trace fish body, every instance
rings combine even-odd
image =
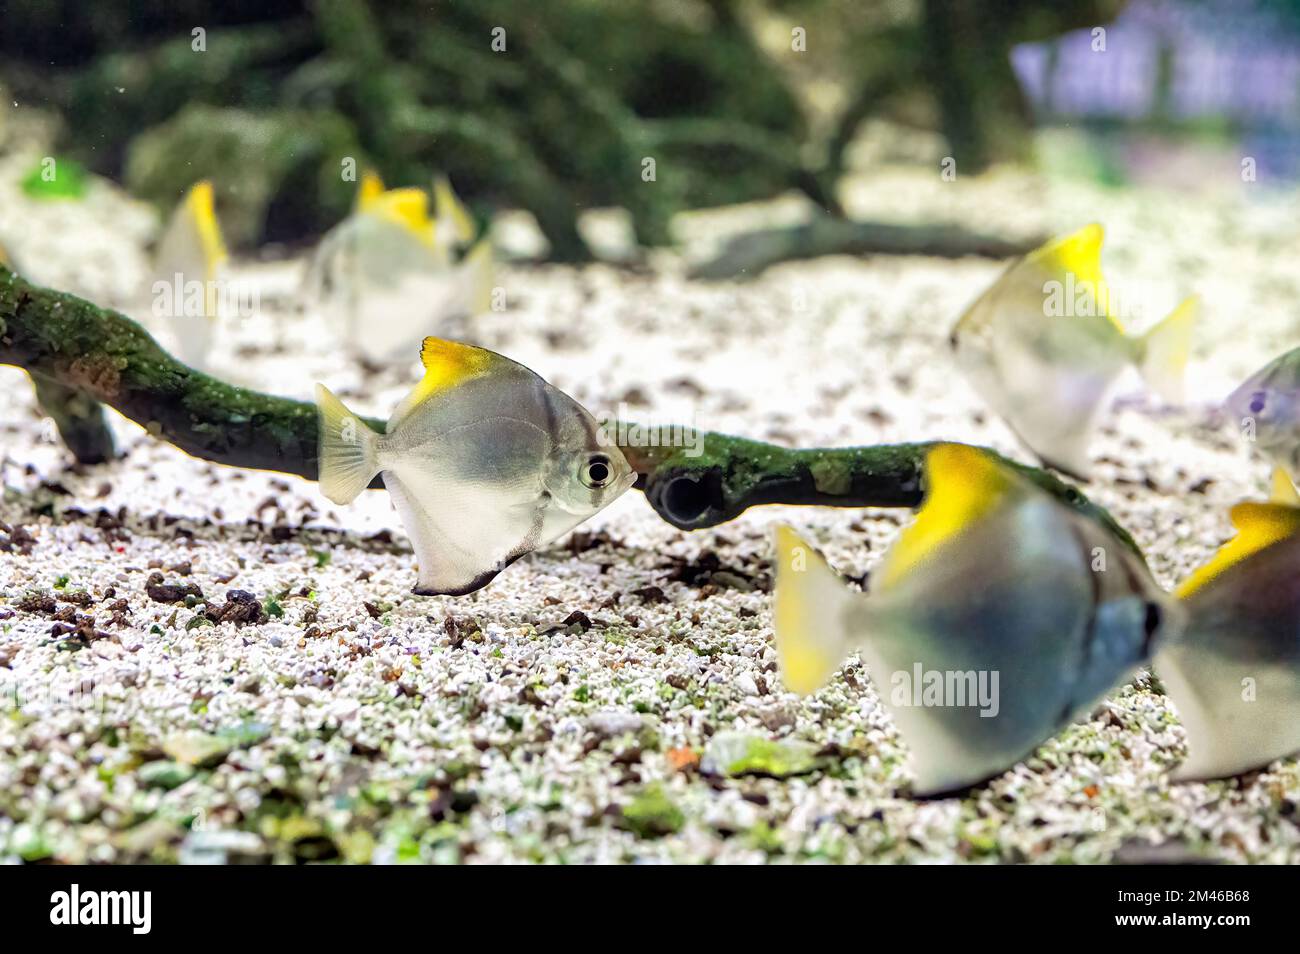
[[[205,180],[197,183],[188,191],[172,215],[159,243],[154,259],[151,289],[153,315],[165,322],[176,342],[177,350],[184,361],[194,367],[205,369],[220,317],[220,286],[229,257],[215,212],[213,186]]]
[[[778,531],[775,630],[783,677],[789,689],[806,694],[824,683],[847,655],[858,651],[910,751],[916,794],[931,795],[967,787],[1006,770],[1097,701],[1141,663],[1153,633],[1165,625],[1169,602],[1139,559],[1102,526],[1074,512],[985,453],[963,445],[939,445],[927,456],[927,499],[915,519],[872,574],[868,597],[848,589],[813,550],[786,527]]]
[[[355,211],[323,239],[309,265],[302,290],[306,298],[321,309],[333,333],[372,362],[392,360],[415,346],[429,331],[448,322],[486,311],[493,279],[491,245],[485,238],[457,260],[453,252],[464,235],[472,236],[473,223],[444,179],[434,193],[439,208],[436,218],[429,215],[427,193],[415,188],[385,190],[379,178],[367,173],[362,182]]]
[[[1233,423],[1261,454],[1283,470],[1293,483],[1300,481],[1300,347],[1280,356],[1250,376],[1225,399],[1224,407],[1233,419]],[[1275,497],[1279,485],[1275,482]]]
[[[524,366],[487,350],[428,337],[421,352],[426,376],[394,412],[384,434],[376,434],[321,385],[317,390],[320,419],[320,486],[326,497],[339,504],[349,503],[380,473],[414,546],[419,566],[416,593],[461,595],[482,588],[513,560],[559,537],[613,501],[635,481],[635,474],[618,448],[602,441],[598,425],[583,407]]]
[[[1111,309],[1111,294],[1099,268],[1103,229],[1095,224],[1048,243],[1015,263],[963,314],[950,337],[958,362],[976,389],[1027,446],[1045,462],[1064,471],[1084,477],[1090,469],[1088,445],[1102,401],[1120,374],[1130,365],[1137,364],[1153,388],[1169,401],[1179,400],[1196,307],[1195,299],[1188,299],[1151,331],[1139,338],[1127,335]]]
[[[1153,663],[1188,735],[1188,758],[1174,771],[1176,780],[1230,776],[1263,766],[1300,750],[1300,507],[1274,503],[1245,503],[1233,508],[1231,516],[1238,533],[1210,561],[1180,586],[1176,594],[1184,608],[1185,626],[1156,640]]]

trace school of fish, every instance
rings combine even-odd
[[[1251,375],[1223,402],[1229,418],[1273,469],[1271,500],[1233,507],[1234,537],[1172,593],[1164,593],[1137,552],[1102,524],[1065,505],[989,451],[960,444],[937,444],[925,458],[923,504],[859,592],[837,576],[817,551],[788,526],[775,532],[774,635],[783,682],[794,693],[814,693],[857,653],[908,748],[915,796],[935,796],[975,785],[1008,770],[1145,665],[1159,674],[1187,735],[1188,757],[1173,770],[1175,780],[1237,775],[1300,751],[1300,355],[1297,347]],[[491,351],[427,335],[448,320],[486,311],[493,278],[491,248],[445,179],[435,179],[431,195],[417,188],[387,189],[377,175],[365,173],[353,212],[321,241],[304,272],[299,299],[322,314],[339,341],[371,363],[399,359],[419,345],[425,375],[378,432],[319,384],[319,484],[325,497],[343,506],[381,480],[415,549],[419,595],[465,595],[485,586],[513,561],[555,540],[617,499],[638,475],[585,408],[524,366]],[[1162,400],[1179,402],[1198,309],[1193,296],[1142,335],[1125,331],[1101,270],[1102,228],[1094,223],[1042,246],[1011,265],[962,315],[949,338],[955,358],[977,392],[1042,463],[1083,479],[1091,472],[1090,441],[1108,395],[1124,369],[1135,366]],[[171,215],[154,255],[151,279],[154,312],[188,364],[204,368],[224,314],[217,291],[230,260],[215,211],[213,186],[195,183]],[[179,289],[160,310],[158,283]]]

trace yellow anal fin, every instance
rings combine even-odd
[[[1237,534],[1219,549],[1215,556],[1180,585],[1176,591],[1177,598],[1185,599],[1221,575],[1230,568],[1272,545],[1291,536],[1300,531],[1300,507],[1277,503],[1261,503],[1249,502],[1236,505],[1229,513]]]
[[[927,490],[925,500],[913,524],[904,530],[883,562],[879,578],[882,586],[894,585],[911,570],[926,560],[938,549],[995,507],[1013,485],[1013,477],[986,452],[964,444],[942,444],[930,450],[926,460]]]

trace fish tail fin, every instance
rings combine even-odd
[[[1270,496],[1270,503],[1280,504],[1300,508],[1300,495],[1286,470],[1280,467],[1275,467],[1272,474]]]
[[[1190,355],[1192,335],[1199,304],[1198,296],[1191,296],[1178,305],[1170,314],[1138,340],[1138,362],[1141,373],[1150,387],[1165,400],[1175,403],[1182,400],[1184,371]]]
[[[800,694],[811,693],[827,682],[847,655],[848,639],[845,616],[852,593],[832,570],[819,553],[787,526],[779,526],[775,534],[777,571],[774,600],[774,628],[782,678],[788,689]]]
[[[319,484],[324,495],[336,504],[343,505],[352,502],[368,485],[381,468],[378,462],[378,434],[355,415],[325,386],[317,384],[316,394],[319,417]]]
[[[473,218],[454,191],[447,176],[439,176],[435,179],[434,186],[436,217],[439,225],[449,228],[455,242],[461,245],[467,244],[473,240],[476,230]]]
[[[478,315],[491,310],[495,273],[490,239],[484,238],[475,244],[462,262],[466,281],[466,305],[470,316]]]

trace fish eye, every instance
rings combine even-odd
[[[595,454],[588,458],[582,467],[580,476],[583,484],[590,488],[595,489],[605,486],[608,482],[612,474],[612,470],[609,458],[602,454]]]
[[[1250,413],[1258,414],[1264,410],[1266,402],[1266,395],[1262,392],[1256,392],[1253,396],[1249,406]]]
[[[1152,637],[1163,621],[1163,614],[1161,609],[1155,602],[1150,602],[1146,604],[1144,622],[1144,632],[1148,640]]]

